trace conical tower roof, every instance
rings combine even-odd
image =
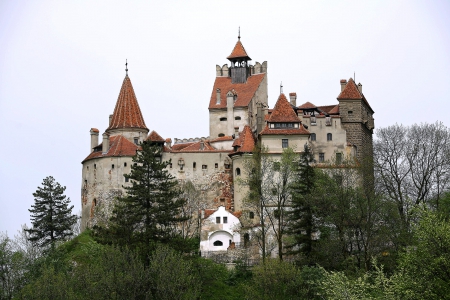
[[[300,121],[297,115],[292,107],[289,103],[285,95],[281,93],[270,116],[268,122],[300,122]]]
[[[230,60],[238,58],[244,58],[247,60],[251,60],[251,59],[246,52],[245,49],[240,40],[240,38],[238,38],[238,40],[232,52],[232,53],[226,58]]]
[[[111,121],[107,130],[130,128],[140,128],[148,130],[146,126],[130,79],[127,74],[121,88]]]

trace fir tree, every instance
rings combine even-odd
[[[289,254],[302,254],[309,256],[313,249],[313,242],[312,235],[315,231],[315,227],[311,199],[315,184],[315,170],[311,165],[314,161],[314,157],[309,147],[305,144],[305,150],[300,156],[298,168],[290,187],[292,200],[292,208],[288,213],[288,222],[289,226],[287,231],[293,239],[292,243],[286,247]]]
[[[146,257],[157,242],[168,243],[179,236],[177,225],[186,218],[180,217],[180,211],[185,201],[180,197],[180,191],[176,180],[166,169],[170,162],[161,160],[161,146],[144,142],[134,158],[130,174],[123,175],[130,180],[131,186],[125,186],[126,195],[118,198],[107,233],[113,236],[113,243],[135,247]]]
[[[29,241],[37,243],[36,244],[41,247],[45,247],[49,245],[53,248],[57,241],[63,241],[73,235],[72,226],[77,222],[77,216],[71,214],[73,206],[69,207],[70,199],[65,197],[64,192],[66,187],[61,185],[51,176],[44,178],[41,188],[40,186],[33,195],[35,198],[35,203],[29,211],[31,212],[31,218],[32,228],[25,230],[30,233]]]

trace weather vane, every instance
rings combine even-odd
[[[284,93],[283,92],[283,86],[281,81],[280,86],[280,94]]]
[[[126,69],[126,76],[128,76],[128,72],[127,63],[127,58],[126,60],[126,65],[125,63],[126,67],[125,71]]]
[[[241,36],[240,38],[240,27],[239,25],[238,34],[238,38],[240,41]]]

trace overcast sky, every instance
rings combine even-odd
[[[26,223],[30,225],[29,209],[34,202],[32,195],[45,177],[50,175],[67,188],[66,193],[73,203],[75,214],[81,210],[81,161],[89,154],[91,126],[104,132],[115,105],[125,73],[124,59],[128,59],[129,74],[148,128],[157,131],[162,137],[181,138],[208,136],[208,105],[215,77],[215,66],[225,64],[237,40],[239,25],[241,29],[241,40],[253,63],[268,61],[269,106],[273,107],[279,94],[279,87],[282,80],[285,93],[297,92],[297,105],[309,101],[317,105],[336,104],[340,88],[339,80],[354,77],[363,85],[363,91],[374,111],[376,129],[398,123],[407,124],[441,121],[450,127],[450,1],[140,1],[32,1],[0,0],[0,127],[1,133],[0,160],[0,231],[7,231],[11,237]]]

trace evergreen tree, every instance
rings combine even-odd
[[[315,186],[315,170],[311,165],[314,161],[314,157],[309,147],[305,144],[305,150],[300,156],[298,168],[291,184],[292,209],[288,213],[288,229],[287,231],[293,239],[292,243],[286,247],[289,254],[300,254],[302,253],[307,256],[312,253],[313,243],[312,234],[314,233],[315,229],[312,204],[310,200]]]
[[[73,234],[72,229],[73,224],[77,222],[77,216],[71,214],[73,206],[69,207],[70,199],[65,197],[64,192],[66,187],[61,185],[51,176],[44,178],[41,188],[40,186],[33,195],[35,198],[35,203],[29,211],[31,212],[31,218],[32,228],[25,230],[30,233],[29,241],[37,243],[36,244],[41,247],[45,247],[49,245],[53,248],[56,242],[65,240]]]
[[[133,163],[130,174],[124,176],[131,181],[131,186],[125,186],[126,195],[118,198],[109,227],[105,233],[113,237],[113,243],[132,246],[138,248],[145,258],[157,242],[168,243],[173,239],[179,236],[177,225],[186,218],[180,216],[180,211],[185,202],[180,196],[180,191],[176,180],[166,169],[170,162],[161,160],[161,147],[144,141],[141,148],[133,158]]]

